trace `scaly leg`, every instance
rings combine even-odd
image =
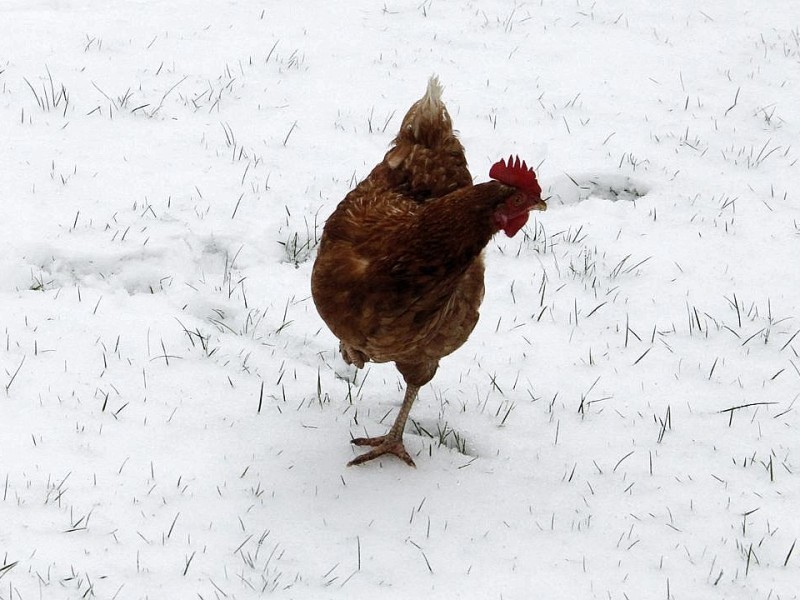
[[[405,449],[402,439],[403,433],[410,412],[420,387],[408,384],[403,403],[393,425],[387,434],[383,436],[367,438],[356,438],[350,441],[356,446],[372,446],[374,449],[349,461],[348,466],[358,465],[386,454],[393,454],[410,466],[415,467],[415,463]]]

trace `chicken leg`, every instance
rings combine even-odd
[[[408,465],[414,467],[416,466],[413,460],[405,449],[402,438],[406,422],[413,404],[417,396],[419,386],[408,384],[401,409],[388,433],[382,436],[365,438],[356,438],[351,440],[352,444],[359,446],[370,446],[374,448],[370,451],[357,457],[349,462],[348,467],[361,464],[386,454],[393,454],[402,460]]]

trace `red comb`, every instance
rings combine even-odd
[[[538,183],[534,170],[528,167],[525,161],[520,161],[519,156],[510,156],[507,163],[502,159],[491,167],[489,174],[490,177],[502,183],[535,195],[541,195],[541,189]]]

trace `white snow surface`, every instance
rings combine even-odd
[[[538,2],[401,0],[330,2],[3,0],[0,14],[0,600],[230,598],[775,599],[800,598],[800,422],[800,197],[800,4],[793,0]],[[402,381],[392,364],[347,368],[310,298],[309,274],[324,220],[350,188],[381,159],[405,111],[423,92],[429,75],[439,74],[476,181],[485,181],[492,162],[514,153],[535,165],[550,206],[512,240],[500,235],[487,247],[487,290],[480,323],[466,345],[445,360],[414,406],[405,438],[418,469],[390,457],[350,469],[350,436],[384,433],[402,399]]]

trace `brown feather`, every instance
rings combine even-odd
[[[312,277],[312,294],[320,314],[342,344],[342,354],[347,361],[361,367],[365,361],[395,362],[408,383],[422,386],[434,376],[440,359],[462,346],[476,325],[484,292],[482,250],[496,231],[491,215],[497,206],[512,194],[514,189],[495,181],[473,186],[463,147],[453,131],[450,117],[442,100],[438,80],[432,79],[424,96],[409,109],[391,149],[365,180],[349,193],[326,222]]]

